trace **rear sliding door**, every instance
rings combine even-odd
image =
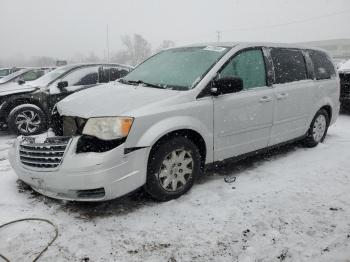
[[[310,115],[313,109],[313,96],[316,90],[316,86],[313,79],[309,79],[305,58],[302,50],[282,48],[270,48],[270,55],[272,59],[275,77],[274,84],[274,93],[276,101],[274,111],[273,124],[270,145],[278,144],[304,135],[309,124],[308,121]]]

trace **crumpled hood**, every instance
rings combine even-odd
[[[57,109],[60,115],[75,116],[86,118],[95,117],[112,116],[125,115],[133,110],[139,109],[143,106],[149,105],[153,103],[163,101],[169,99],[182,91],[167,90],[147,87],[122,84],[118,82],[102,85],[87,89],[73,94],[64,99],[57,104]]]
[[[26,84],[20,85],[16,83],[6,83],[1,85],[0,86],[0,96],[8,95],[18,93],[31,92],[37,89],[37,88]]]

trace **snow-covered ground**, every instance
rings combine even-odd
[[[3,134],[0,139],[0,224],[15,219],[27,217],[40,217],[52,220],[59,227],[59,237],[39,261],[254,261],[350,261],[350,115],[341,115],[336,125],[331,127],[326,142],[313,149],[307,149],[297,144],[283,147],[268,154],[258,156],[235,163],[230,163],[208,172],[192,189],[189,193],[179,199],[165,203],[155,203],[139,193],[135,195],[103,203],[72,203],[53,200],[34,193],[17,181],[7,159],[7,150],[11,145],[12,136]],[[53,232],[49,226],[40,222],[25,222],[0,229],[0,252],[14,261],[29,261],[52,236]],[[238,178],[232,183],[226,183],[223,179],[227,176]]]

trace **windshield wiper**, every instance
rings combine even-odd
[[[121,78],[120,81],[122,83],[129,84],[133,84],[133,85],[137,84],[141,84],[146,86],[151,87],[163,89],[165,88],[164,86],[150,83],[145,82],[142,80],[128,80]]]

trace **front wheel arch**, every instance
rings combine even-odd
[[[201,173],[201,157],[197,146],[189,139],[182,136],[177,136],[164,140],[158,142],[152,150],[148,160],[147,169],[147,179],[144,188],[149,195],[156,200],[161,201],[166,201],[177,198],[184,194],[191,189],[195,180]],[[165,160],[170,153],[180,150],[189,151],[191,162],[189,163],[189,167],[192,171],[191,173],[187,173],[188,175],[187,179],[177,180],[177,172],[180,178],[182,168],[186,169],[187,163],[182,161],[174,164],[170,167],[171,171],[168,170],[169,166],[165,169],[168,172],[164,173],[159,171],[162,167]],[[181,181],[186,181],[181,188],[177,190],[175,185],[175,191],[169,191],[165,188],[170,184],[166,182],[166,187],[162,186],[162,179],[171,180],[175,181],[176,185]],[[173,167],[175,169],[179,168],[179,171],[172,171]],[[160,174],[168,174],[166,176]]]
[[[173,138],[178,137],[182,137],[186,138],[190,140],[197,146],[200,153],[201,159],[201,169],[204,170],[205,163],[207,155],[207,147],[204,138],[197,132],[191,129],[178,129],[180,130],[175,130],[168,133],[159,138],[152,146],[148,157],[148,161],[153,155],[155,151],[160,144],[170,140]]]

